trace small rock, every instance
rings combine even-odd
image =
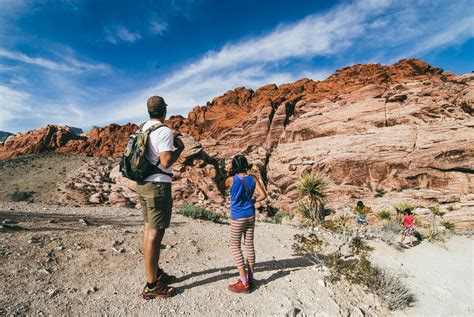
[[[79,218],[79,223],[83,225],[89,226],[93,224],[88,220],[85,218],[81,218],[80,220]]]
[[[387,100],[387,102],[402,102],[407,99],[407,95],[405,94],[397,94],[390,96]]]
[[[319,281],[318,279],[318,284],[322,287],[326,287],[326,282],[324,280],[320,279]]]
[[[94,293],[98,291],[98,288],[94,286],[95,287],[92,287],[86,290],[85,293],[88,294]]]
[[[120,248],[112,247],[112,250],[117,253],[124,253],[125,251],[125,249],[124,248]]]
[[[42,268],[37,271],[44,274],[48,274],[48,275],[52,273],[50,269],[44,268]]]
[[[52,289],[48,291],[48,295],[51,297],[53,297],[59,294],[60,292],[60,290],[58,289]]]

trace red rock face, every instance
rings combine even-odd
[[[187,117],[173,116],[166,121],[169,126],[187,135],[188,152],[175,168],[175,197],[177,205],[183,202],[199,203],[214,209],[223,210],[225,198],[221,182],[225,177],[225,170],[234,155],[244,153],[254,164],[254,172],[262,178],[270,197],[270,205],[279,209],[294,212],[298,196],[295,184],[301,174],[308,172],[322,172],[328,180],[330,189],[329,200],[334,208],[346,203],[350,196],[363,197],[376,207],[402,199],[410,199],[426,206],[435,203],[447,203],[463,219],[459,224],[464,228],[473,228],[474,184],[474,117],[474,75],[443,74],[442,70],[415,59],[408,59],[386,67],[379,64],[358,65],[342,68],[323,81],[315,81],[304,78],[293,83],[277,86],[271,83],[256,90],[238,88],[214,99],[205,106],[196,106]],[[50,126],[10,138],[4,145],[0,145],[0,158],[45,151],[56,151],[95,156],[120,155],[130,133],[137,127],[130,124],[123,126],[113,125],[92,131],[85,137],[74,136],[67,128]],[[376,190],[384,190],[386,194],[380,199],[374,197]]]
[[[0,159],[5,159],[19,155],[39,153],[50,151],[89,156],[120,156],[128,140],[129,135],[137,129],[137,125],[129,124],[122,126],[116,124],[112,124],[106,127],[94,129],[84,136],[80,136],[73,133],[70,127],[66,126],[59,126],[51,125],[11,137],[4,143],[0,145]]]

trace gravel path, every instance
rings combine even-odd
[[[232,294],[225,288],[236,280],[237,274],[226,246],[229,225],[192,220],[178,215],[173,215],[172,224],[163,242],[162,261],[165,270],[179,276],[178,295],[166,300],[145,301],[138,295],[145,282],[141,241],[142,237],[142,222],[138,210],[123,208],[80,208],[18,203],[0,203],[0,220],[8,219],[18,223],[3,227],[0,233],[0,278],[2,282],[0,289],[0,314],[18,313],[55,315],[68,313],[130,315],[242,315],[293,315],[298,313],[321,316],[354,315],[374,315],[384,311],[373,296],[355,287],[349,287],[342,282],[326,285],[321,271],[305,259],[293,256],[291,246],[294,234],[301,233],[300,229],[289,226],[264,223],[257,223],[256,232],[257,269],[256,276],[258,288],[250,294]]]
[[[464,236],[454,236],[445,243],[432,244],[428,242],[424,242],[412,248],[406,249],[402,252],[396,250],[382,243],[374,243],[375,250],[372,254],[372,261],[381,265],[403,273],[405,282],[416,295],[417,299],[415,306],[403,312],[396,312],[395,315],[402,316],[474,316],[474,276],[473,272],[474,262],[474,239]]]

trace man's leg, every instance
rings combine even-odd
[[[147,283],[154,283],[157,279],[157,271],[159,267],[160,248],[161,242],[165,233],[165,229],[156,229],[148,228],[148,233],[145,245],[145,263],[147,278]]]

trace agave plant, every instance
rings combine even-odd
[[[298,210],[299,210],[303,217],[309,221],[313,230],[315,225],[321,223],[325,216],[324,209],[327,185],[323,177],[317,174],[303,174],[300,178],[296,185],[296,187],[303,199],[299,204]]]
[[[385,220],[389,220],[391,218],[391,214],[389,210],[383,209],[381,210],[377,213],[377,216],[381,219]]]
[[[443,220],[441,223],[441,225],[445,227],[446,229],[451,231],[454,232],[456,227],[456,224],[454,222],[447,220]]]

